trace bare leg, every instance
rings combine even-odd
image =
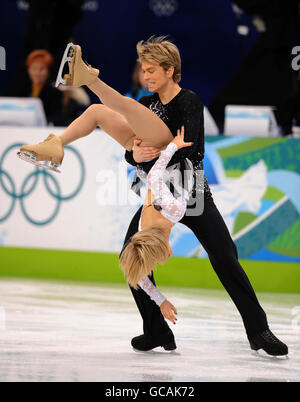
[[[97,104],[91,106],[78,118],[59,136],[55,136],[54,134],[50,134],[45,141],[37,144],[27,145],[22,146],[18,155],[21,159],[39,166],[50,169],[54,171],[59,172],[58,168],[62,163],[64,156],[64,152],[63,147],[68,144],[82,137],[89,135],[98,125],[127,150],[131,151],[135,137],[137,138],[125,118],[120,114],[111,110],[106,106]],[[45,165],[43,161],[50,161],[50,165]]]
[[[63,146],[64,146],[78,139],[88,135],[93,132],[99,124],[103,130],[118,142],[121,146],[130,151],[132,150],[133,142],[136,136],[126,120],[122,115],[114,111],[103,105],[95,104],[89,107],[84,113],[70,124],[64,132],[60,135]]]
[[[108,108],[124,116],[137,137],[142,140],[142,146],[154,146],[161,149],[166,147],[173,139],[172,133],[163,121],[153,112],[133,99],[123,96],[98,78],[88,86],[100,99]]]

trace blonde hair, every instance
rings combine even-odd
[[[169,255],[169,251],[168,244],[163,232],[163,229],[159,227],[151,226],[140,231],[133,235],[120,256],[120,265],[128,282],[133,288],[137,289],[138,282],[143,278],[150,275],[153,269],[155,269],[157,263],[165,263]]]
[[[181,59],[179,51],[176,45],[168,40],[166,40],[167,36],[162,36],[158,37],[152,36],[146,41],[141,41],[137,43],[138,61],[141,63],[145,61],[151,63],[157,63],[167,71],[170,67],[174,67],[173,81],[176,83],[180,82],[181,78]]]

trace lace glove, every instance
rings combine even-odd
[[[144,290],[146,294],[148,294],[151,299],[152,300],[160,307],[161,305],[166,299],[158,290],[152,282],[148,277],[144,277],[141,281],[138,282],[139,287]]]

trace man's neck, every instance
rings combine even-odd
[[[170,85],[166,86],[166,87],[161,89],[158,93],[160,99],[163,104],[167,104],[168,103],[179,93],[181,89],[178,84],[173,83]]]

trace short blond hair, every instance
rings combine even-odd
[[[145,62],[153,63],[157,63],[161,66],[167,71],[170,67],[174,67],[173,81],[176,83],[180,82],[181,78],[181,57],[177,46],[168,40],[166,40],[167,36],[160,36],[158,37],[152,36],[146,41],[141,41],[137,43],[138,60],[140,63]]]
[[[133,288],[137,289],[138,282],[146,276],[149,276],[158,263],[164,264],[169,256],[169,252],[168,243],[165,236],[164,237],[163,229],[159,227],[151,226],[140,231],[133,235],[120,256],[120,265],[128,282]]]

